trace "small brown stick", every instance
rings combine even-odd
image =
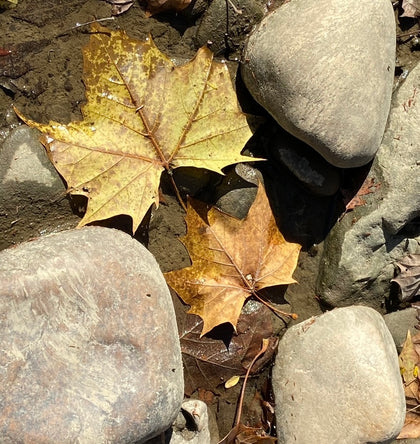
[[[420,34],[420,29],[416,31],[414,31],[408,32],[397,35],[397,39],[403,38],[406,37],[413,37],[419,34]]]
[[[94,23],[108,21],[115,20],[115,16],[110,16],[112,17],[108,17],[97,19],[96,19],[83,23],[78,23],[78,22],[72,27],[55,36],[57,39],[57,37],[61,37],[76,29],[93,24]]]
[[[232,1],[233,0],[227,0],[230,5],[236,14],[237,14],[241,15],[243,11],[242,10],[237,8]]]
[[[250,372],[253,366],[259,357],[264,354],[267,349],[269,343],[269,339],[263,339],[262,341],[262,345],[260,350],[254,358],[248,368],[245,376],[243,385],[241,391],[240,397],[237,409],[236,427],[240,424],[243,403],[246,385],[249,377]]]
[[[406,410],[406,413],[408,413],[418,409],[420,406],[420,404],[410,409]]]
[[[260,350],[254,358],[248,368],[245,376],[243,385],[241,389],[240,399],[239,400],[236,411],[236,422],[234,426],[230,431],[223,439],[218,442],[218,444],[232,444],[235,440],[241,426],[240,419],[241,421],[242,409],[243,403],[246,385],[249,377],[250,372],[253,366],[259,357],[264,354],[268,347],[269,343],[268,339],[264,338],[262,341],[262,345]]]

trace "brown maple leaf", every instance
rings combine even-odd
[[[242,312],[238,320],[237,333],[227,342],[225,335],[217,338],[206,336],[200,337],[204,323],[200,317],[182,312],[177,318],[184,369],[185,393],[190,395],[199,388],[213,390],[233,376],[241,376],[245,374],[250,363],[259,349],[263,338],[268,338],[269,344],[263,358],[253,367],[252,371],[257,372],[271,360],[277,348],[278,337],[274,335],[271,317],[271,311],[264,304],[259,304],[259,309],[251,310],[247,313]]]
[[[18,114],[27,124],[43,132],[41,139],[53,164],[66,181],[70,193],[87,196],[89,200],[86,213],[79,226],[121,214],[128,214],[133,218],[133,233],[152,204],[159,204],[158,191],[161,175],[164,170],[170,172],[177,167],[191,167],[204,168],[223,174],[221,169],[228,165],[242,161],[257,160],[240,154],[251,133],[245,115],[240,111],[226,64],[214,61],[210,49],[201,48],[193,60],[182,66],[175,67],[171,60],[158,50],[150,38],[144,42],[129,38],[124,31],[112,31],[94,23],[89,44],[84,49],[84,74],[87,102],[82,109],[84,120],[64,125],[53,121],[47,125],[34,122]]]
[[[199,315],[203,320],[202,336],[220,323],[230,322],[235,328],[243,305],[246,299],[254,295],[262,288],[297,282],[291,277],[296,266],[300,249],[300,244],[287,242],[278,229],[263,187],[260,183],[256,198],[244,220],[239,220],[212,207],[207,215],[207,221],[203,220],[194,208],[194,202],[190,200],[186,217],[187,227],[187,234],[182,240],[191,257],[193,266],[164,274],[167,282],[191,308],[189,312]]]

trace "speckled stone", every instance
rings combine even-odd
[[[0,252],[0,443],[117,443],[143,441],[165,431],[177,416],[183,399],[183,379],[181,357],[174,311],[166,283],[153,256],[139,243],[123,232],[99,227],[90,227],[51,235]]]

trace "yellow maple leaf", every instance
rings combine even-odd
[[[121,214],[128,214],[133,218],[133,233],[151,205],[159,203],[158,190],[162,171],[187,166],[207,169],[220,173],[224,166],[242,161],[257,160],[240,154],[251,133],[244,114],[240,111],[227,68],[224,63],[214,62],[210,49],[201,48],[193,60],[182,66],[176,68],[171,60],[158,50],[151,38],[144,42],[129,38],[124,31],[112,31],[95,23],[89,43],[84,49],[84,78],[87,102],[82,109],[84,120],[64,125],[53,121],[47,125],[34,122],[17,113],[27,124],[43,132],[41,139],[53,164],[66,181],[70,193],[87,196],[89,200],[86,213],[79,226]]]
[[[410,331],[408,331],[406,339],[399,357],[400,370],[404,384],[405,395],[407,399],[411,399],[418,403],[420,399],[419,388],[420,390],[420,382],[418,378],[418,367],[419,357],[414,347]]]
[[[187,235],[181,239],[191,256],[192,266],[183,269],[165,273],[166,281],[190,307],[189,313],[198,314],[203,320],[202,336],[216,326],[225,322],[231,323],[235,329],[244,301],[263,288],[297,282],[291,277],[296,266],[300,249],[300,244],[287,242],[278,229],[263,187],[260,183],[256,198],[245,219],[239,220],[213,208],[207,213],[207,223],[202,218],[189,201],[186,218],[187,228]]]

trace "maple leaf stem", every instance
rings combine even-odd
[[[250,372],[253,366],[260,356],[264,354],[267,349],[269,343],[268,339],[263,339],[262,344],[262,346],[260,350],[254,358],[248,368],[245,376],[243,385],[241,391],[240,398],[238,404],[237,411],[236,424],[234,425],[238,426],[240,423],[242,412],[243,403],[246,385],[249,377]]]
[[[185,212],[187,212],[187,208],[184,202],[183,201],[178,188],[176,184],[174,178],[173,180],[173,176],[169,171],[169,176],[173,187],[176,194],[178,200]]]
[[[418,409],[419,407],[420,409],[420,404],[410,409],[406,410],[406,413],[408,413]]]
[[[298,317],[299,316],[295,313],[288,313],[276,308],[270,304],[265,300],[258,295],[254,290],[252,293],[259,301],[265,305],[271,310],[279,314],[290,318],[294,320],[296,320]]]

